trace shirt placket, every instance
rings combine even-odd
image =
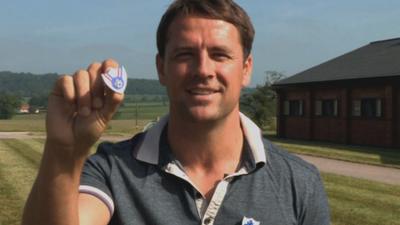
[[[240,170],[233,174],[227,176],[219,182],[216,188],[209,204],[202,218],[202,225],[213,225],[217,214],[222,204],[224,198],[227,193],[228,187],[228,186],[234,177],[243,175],[248,173],[247,169],[243,166]]]
[[[229,175],[225,176],[218,184],[208,205],[205,210],[205,201],[207,201],[203,196],[197,197],[195,195],[195,202],[199,215],[201,219],[201,225],[213,225],[217,214],[222,204],[224,198],[227,192],[229,183],[231,182],[234,177],[244,175],[248,173],[248,168],[244,165],[236,173]],[[169,163],[165,168],[166,172],[185,180],[193,186],[195,190],[198,190],[194,184],[191,181],[184,171],[175,163]]]
[[[222,179],[218,184],[211,199],[210,203],[209,203],[207,208],[202,219],[202,225],[210,225],[214,224],[215,218],[224,198],[226,194],[229,182],[227,179]]]

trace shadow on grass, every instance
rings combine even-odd
[[[364,146],[352,145],[347,145],[328,142],[299,140],[282,138],[278,138],[274,132],[265,132],[263,136],[278,145],[292,145],[294,149],[295,147],[301,148],[301,150],[297,151],[293,149],[287,149],[290,151],[303,154],[303,153],[311,155],[337,159],[355,162],[373,164],[392,167],[400,168],[400,149],[379,147]],[[379,157],[379,162],[374,162],[369,160],[369,158],[373,158],[374,156]],[[318,149],[317,153],[311,149]],[[358,153],[353,155],[349,157],[353,153]]]

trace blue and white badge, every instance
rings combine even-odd
[[[242,221],[242,225],[260,225],[260,222],[255,220],[256,219],[244,217]]]
[[[108,69],[106,73],[101,74],[103,80],[108,87],[115,92],[121,93],[121,95],[125,91],[127,84],[128,79],[127,78],[127,74],[125,68],[121,66],[117,68],[112,68]]]

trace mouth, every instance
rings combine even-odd
[[[191,88],[186,90],[190,95],[195,95],[204,96],[211,95],[217,93],[218,93],[221,91],[217,89],[207,88]]]

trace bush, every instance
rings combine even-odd
[[[272,87],[272,85],[283,78],[284,76],[283,74],[275,71],[266,71],[266,83],[262,86],[258,86],[253,92],[245,94],[241,97],[240,102],[240,106],[241,110],[253,120],[261,129],[265,130],[270,125],[274,122],[273,120],[276,115],[276,102],[277,96],[275,92]]]
[[[18,108],[21,104],[21,98],[17,96],[6,94],[0,94],[0,119],[11,119],[15,114]]]

